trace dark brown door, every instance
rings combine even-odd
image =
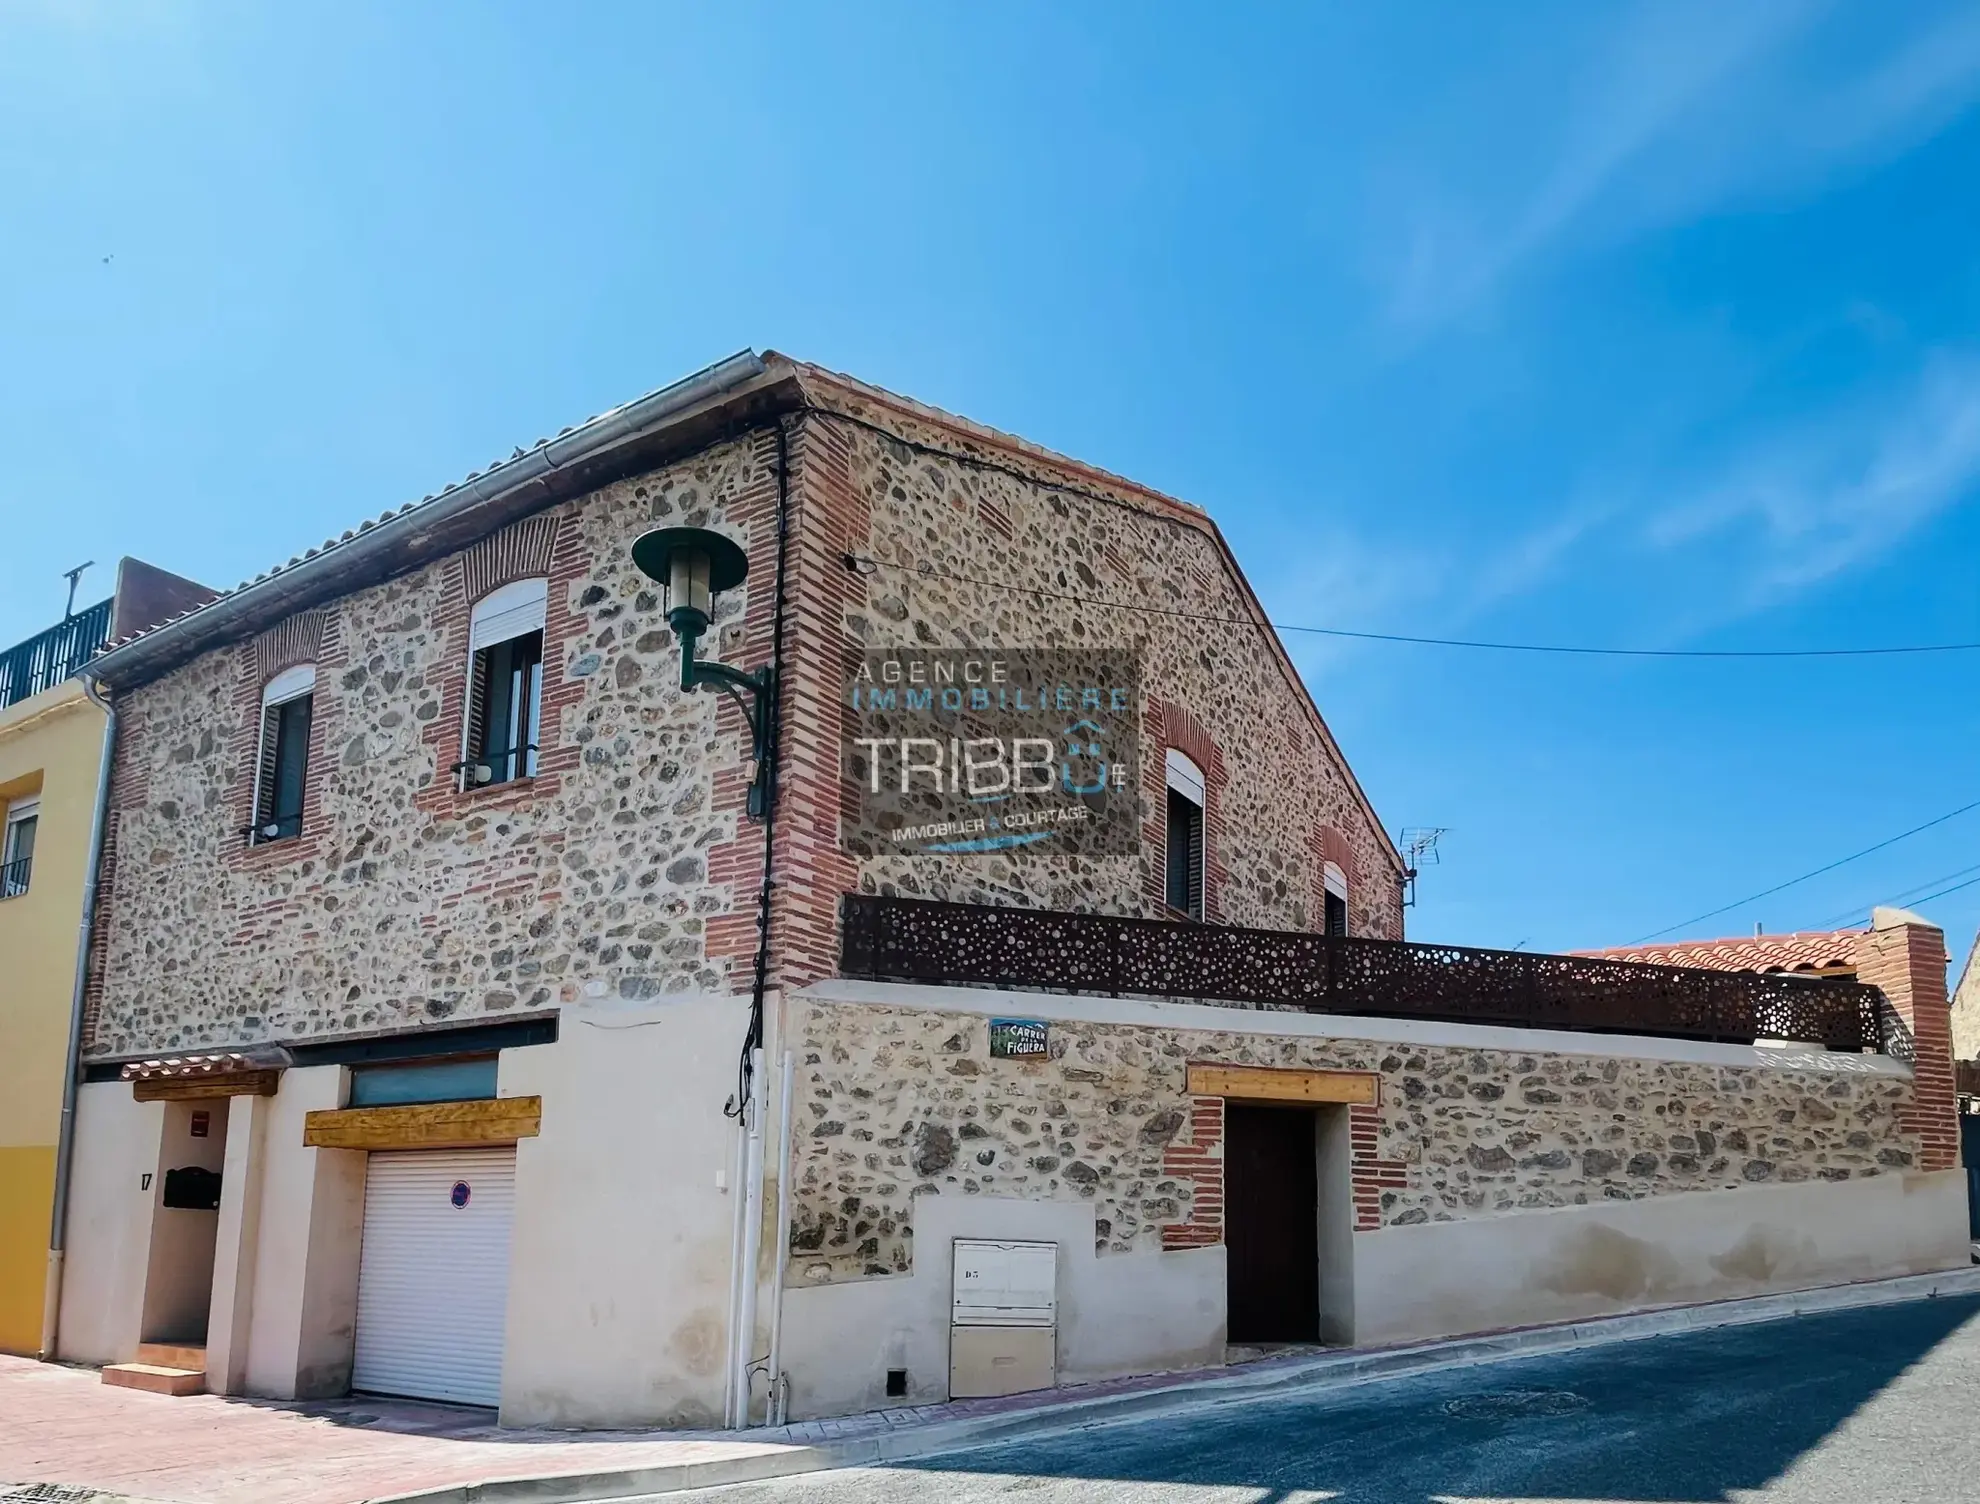
[[[1318,1259],[1316,1119],[1311,1109],[1232,1105],[1226,1107],[1225,1184],[1229,1340],[1233,1342],[1312,1342],[1318,1339]]]

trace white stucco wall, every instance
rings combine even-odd
[[[129,1084],[112,1082],[82,1085],[78,1097],[58,1351],[65,1360],[97,1364],[130,1361],[140,1339],[152,1217],[160,1185],[143,1188],[142,1176],[158,1174],[166,1104],[135,1102]]]
[[[262,1150],[261,1192],[243,1385],[247,1394],[273,1398],[322,1397],[347,1391],[353,1348],[366,1155],[356,1151],[308,1148],[302,1144],[305,1113],[342,1105],[343,1067],[319,1066],[285,1071],[277,1095],[270,1100]]]
[[[1059,1384],[1220,1364],[1225,1358],[1225,1249],[1218,1247],[1101,1259],[1095,1255],[1095,1212],[1091,1203],[984,1197],[925,1196],[914,1199],[914,1267],[910,1275],[789,1289],[785,1297],[784,1362],[792,1382],[791,1417],[801,1419],[874,1409],[889,1404],[938,1402],[949,1398],[949,1341],[952,1292],[952,1244],[957,1237],[1057,1242],[1059,1317],[1057,1357]],[[885,1396],[887,1370],[905,1368],[909,1387],[905,1400]]]
[[[154,1186],[158,1201],[152,1214],[150,1248],[143,1304],[141,1339],[148,1342],[203,1343],[212,1288],[219,1211],[166,1206],[163,1202],[164,1179],[168,1171],[192,1167],[220,1172],[224,1166],[229,1104],[224,1098],[209,1101],[165,1103],[158,1173]],[[205,1114],[208,1133],[196,1138],[190,1130],[197,1113]]]
[[[572,1007],[563,1012],[558,1043],[502,1052],[499,1094],[542,1096],[541,1133],[520,1141],[501,1416],[504,1425],[709,1426],[721,1423],[731,1264],[735,1127],[721,1109],[735,1087],[737,1057],[747,1020],[747,1000],[739,997],[692,995],[627,1006]]]
[[[1354,1238],[1355,1342],[1366,1346],[1964,1267],[1970,1260],[1964,1171],[1897,1173],[1836,1183],[1814,1182],[1515,1213],[1357,1233]]]
[[[249,1334],[251,1330],[266,1141],[272,1101],[260,1096],[240,1096],[230,1101],[221,1204],[219,1213],[207,1337],[208,1391],[231,1394],[244,1392]]]

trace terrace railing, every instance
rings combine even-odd
[[[4,709],[79,674],[107,641],[113,600],[107,599],[0,653],[0,709]]]
[[[1831,1051],[1906,1053],[1902,1027],[1876,988],[1846,981],[1637,964],[1521,951],[1503,951],[901,898],[846,894],[842,901],[841,974],[877,980],[1222,1001],[1316,1012],[1744,1043],[1763,1038],[1818,1044]]]

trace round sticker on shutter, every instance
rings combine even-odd
[[[468,1183],[464,1181],[458,1181],[453,1184],[450,1195],[450,1199],[452,1206],[458,1209],[467,1207],[471,1197],[471,1189]]]

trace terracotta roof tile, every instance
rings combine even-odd
[[[1730,971],[1783,972],[1819,972],[1841,967],[1855,968],[1855,943],[1862,929],[1811,931],[1709,940],[1668,942],[1576,951],[1573,955],[1613,960]]]

